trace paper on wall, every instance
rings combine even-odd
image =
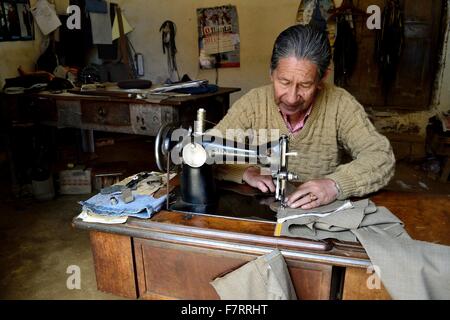
[[[234,39],[231,33],[222,33],[220,32],[215,35],[209,36],[204,38],[204,49],[206,54],[214,54],[233,51],[235,50]]]
[[[232,37],[233,45],[236,45],[240,43],[240,39],[239,34],[232,34]]]
[[[56,29],[62,24],[58,17],[56,13],[54,5],[49,4],[46,0],[39,0],[34,7],[32,7],[31,11],[37,24],[44,35],[47,35]]]
[[[111,21],[109,11],[109,7],[108,5],[106,14],[102,13],[98,13],[92,12],[89,13],[91,22],[91,27],[93,40],[93,44],[112,44]]]
[[[112,40],[115,40],[119,38],[120,36],[119,26],[118,21],[118,17],[116,14],[114,21],[112,29]],[[133,31],[133,29],[129,24],[122,12],[122,18],[124,34],[126,34],[132,31]]]
[[[68,8],[70,4],[70,0],[58,0],[56,1],[55,2],[55,7],[57,15],[67,15],[67,8]]]

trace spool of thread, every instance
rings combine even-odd
[[[205,109],[201,108],[197,110],[197,120],[195,123],[195,128],[194,132],[197,134],[203,134],[205,130],[205,123],[206,113]]]

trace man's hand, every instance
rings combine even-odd
[[[320,179],[316,180],[311,180],[306,182],[298,187],[296,191],[291,194],[286,200],[288,206],[292,208],[311,209],[320,206],[325,205],[330,203],[336,199],[338,195],[338,191],[334,181],[330,179]]]
[[[273,182],[272,177],[271,175],[261,175],[260,172],[260,168],[256,167],[250,167],[245,170],[245,171],[243,175],[243,180],[248,184],[253,187],[257,188],[261,191],[265,193],[269,192],[275,192],[275,186]]]

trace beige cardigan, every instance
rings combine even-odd
[[[362,196],[378,190],[386,185],[394,174],[395,160],[390,143],[387,138],[377,132],[361,105],[345,90],[329,84],[325,84],[323,89],[319,91],[310,114],[303,128],[298,132],[290,134],[274,100],[273,86],[269,85],[254,89],[249,92],[235,102],[226,115],[215,128],[225,133],[228,128],[245,130],[250,129],[263,129],[280,128],[280,134],[288,134],[290,141],[290,151],[298,151],[298,157],[289,157],[289,170],[298,174],[301,181],[319,178],[330,178],[336,182],[341,191],[338,198],[343,199],[353,196]],[[249,166],[237,165],[224,165],[218,172],[218,178],[242,183],[242,177],[244,170]],[[340,163],[344,149],[354,160],[345,164]]]

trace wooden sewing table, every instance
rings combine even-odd
[[[274,222],[245,218],[190,214],[162,210],[147,220],[131,218],[124,224],[114,225],[87,223],[75,218],[73,222],[74,227],[89,231],[94,262],[98,289],[103,291],[130,298],[155,299],[219,299],[210,282],[215,278],[235,269],[251,260],[276,248],[280,249],[286,261],[297,295],[299,299],[390,299],[389,295],[382,285],[380,289],[368,289],[367,279],[374,275],[367,270],[371,264],[363,248],[358,243],[344,243],[332,240],[318,241],[273,236],[275,227]],[[408,233],[414,239],[450,245],[450,196],[382,191],[370,197],[378,206],[385,206],[402,220]],[[250,201],[237,200],[228,204],[236,212],[248,210],[246,206]]]

